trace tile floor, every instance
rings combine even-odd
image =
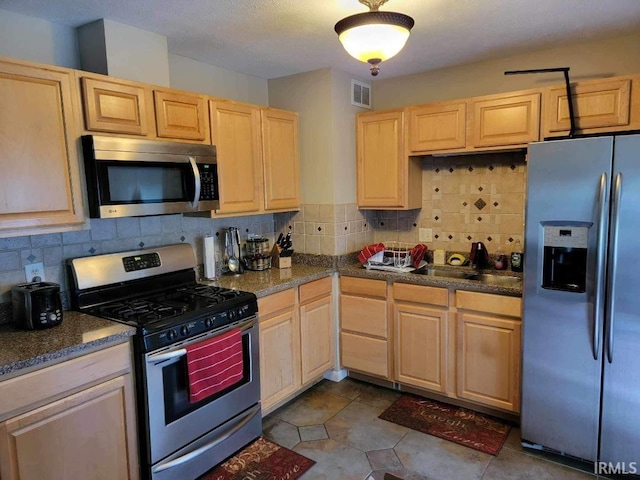
[[[377,417],[400,396],[400,392],[348,378],[338,383],[324,380],[288,404],[268,415],[263,422],[264,436],[317,462],[311,469],[302,476],[300,480],[382,480],[386,471],[406,480],[595,480],[595,476],[542,458],[522,449],[519,442],[519,429],[513,428],[500,453],[493,456],[382,420]]]

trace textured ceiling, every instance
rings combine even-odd
[[[368,10],[356,0],[29,0],[0,0],[0,8],[74,27],[103,18],[167,36],[169,52],[235,71],[268,79],[326,67],[333,67],[363,77],[368,76],[368,66],[348,56],[341,46],[333,29],[335,23],[343,17]],[[379,79],[516,54],[532,50],[640,31],[640,0],[390,0],[380,9],[408,14],[415,19],[415,26],[404,50],[396,57],[382,64]]]

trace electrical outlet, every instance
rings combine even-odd
[[[420,228],[419,231],[419,241],[422,242],[431,242],[432,240],[432,229],[428,228]]]
[[[25,277],[27,282],[40,281],[44,282],[45,278],[44,267],[42,262],[30,264],[24,266],[25,272]]]

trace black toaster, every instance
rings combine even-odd
[[[62,309],[60,297],[60,287],[57,283],[41,282],[30,282],[16,285],[12,287],[12,306],[14,322],[21,328],[32,330],[48,328],[59,325],[62,321]]]

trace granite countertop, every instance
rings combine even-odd
[[[367,269],[358,263],[351,263],[338,267],[338,272],[342,275],[352,276],[390,281],[456,289],[460,289],[511,296],[522,296],[522,281],[509,284],[487,283],[474,280],[461,279],[443,276],[433,276],[410,273],[396,273],[385,271]],[[476,272],[469,267],[453,267],[446,265],[435,265],[429,264],[424,268],[435,268],[439,270],[449,270],[453,272],[480,273],[490,274],[498,276],[510,276],[522,278],[522,274],[505,270],[484,270]]]
[[[239,290],[248,291],[254,293],[258,297],[266,296],[305,283],[329,276],[335,272],[335,268],[327,266],[315,266],[295,264],[290,268],[283,269],[273,268],[262,271],[246,271],[242,274],[228,275],[224,275],[213,280],[200,279],[201,283]]]
[[[0,325],[0,381],[15,375],[28,372],[50,362],[61,361],[89,351],[123,342],[135,333],[135,328],[75,311],[64,311],[63,323],[50,329],[30,331],[18,329],[12,324]],[[236,275],[224,275],[213,280],[202,279],[200,283],[253,292],[259,298],[312,281],[330,276],[335,272],[344,275],[448,288],[453,288],[505,295],[522,296],[522,282],[506,285],[483,283],[478,281],[404,273],[396,273],[366,269],[357,262],[350,261],[331,263],[321,261],[315,265],[313,259],[305,259],[311,264],[294,264],[291,268],[283,269],[272,268],[264,271],[249,271]],[[472,272],[469,267],[436,266],[436,268]],[[487,271],[481,273],[490,273],[499,275],[522,276],[508,271]]]
[[[124,342],[135,333],[135,329],[131,327],[111,321],[74,311],[64,311],[62,324],[49,329],[39,330],[25,330],[19,329],[12,323],[0,325],[0,381],[18,374],[26,373],[47,364],[68,359],[84,352],[92,351],[100,347],[106,347]]]

